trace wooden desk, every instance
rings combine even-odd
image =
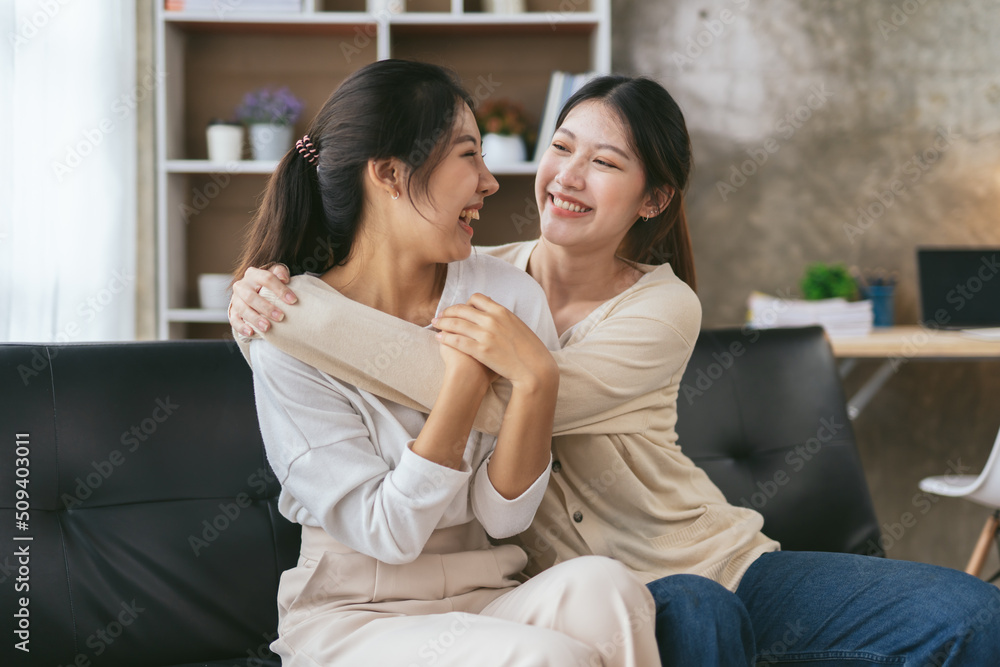
[[[966,358],[971,359],[990,359],[1000,357],[1000,340],[987,340],[973,337],[960,331],[934,330],[914,325],[882,328],[876,328],[868,336],[834,339],[830,341],[835,356],[839,358],[888,358],[892,357],[938,359]]]
[[[848,402],[848,415],[853,420],[895,372],[904,364],[912,360],[929,361],[955,361],[1000,360],[1000,340],[985,340],[960,331],[926,329],[916,325],[874,329],[870,335],[858,337],[829,339],[835,356],[843,360],[839,366],[842,379],[848,375],[859,359],[886,359],[883,363]]]

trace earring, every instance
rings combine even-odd
[[[397,200],[399,197],[399,192],[395,190],[394,189],[393,194],[391,197],[392,200]]]
[[[644,222],[648,222],[649,218],[649,216],[641,216]]]

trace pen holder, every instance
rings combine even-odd
[[[889,327],[893,325],[894,319],[894,285],[873,285],[868,287],[868,295],[872,302],[874,317],[874,327]]]

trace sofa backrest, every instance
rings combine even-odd
[[[296,563],[299,529],[282,518],[275,507],[279,488],[267,463],[256,417],[250,370],[234,345],[223,342],[170,342],[60,345],[0,344],[0,566],[0,654],[0,664],[104,666],[169,665],[217,660],[257,667],[264,663],[276,625],[275,597],[280,573]],[[756,508],[765,515],[765,531],[786,548],[876,553],[879,531],[856,451],[833,358],[819,328],[757,332],[702,331],[681,385],[678,430],[682,449],[708,472],[732,503]],[[30,655],[16,650],[20,625],[27,624]],[[13,615],[27,608],[26,620]]]
[[[880,531],[857,450],[833,354],[820,327],[769,330],[727,329],[702,331],[682,380],[678,402],[678,443],[684,452],[706,471],[732,504],[753,508],[765,516],[764,532],[781,543],[783,549],[843,552],[883,556]]]
[[[299,531],[277,513],[276,503],[279,487],[266,461],[255,412],[250,371],[235,345],[222,342],[173,342],[60,345],[0,345],[0,420],[3,445],[0,449],[0,627],[0,664],[105,666],[166,665],[243,657],[245,664],[260,664],[277,626],[276,593],[279,574],[296,563]],[[30,654],[16,649],[20,625],[27,625]],[[18,492],[31,509],[25,513],[18,511]],[[26,619],[13,616],[26,608]]]

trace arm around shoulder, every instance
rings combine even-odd
[[[560,387],[555,419],[554,432],[600,432],[602,422],[610,415],[616,414],[622,406],[666,387],[679,379],[689,360],[700,329],[701,305],[694,292],[670,273],[671,280],[656,281],[634,293],[617,305],[581,339],[552,354],[560,369]]]
[[[360,552],[390,563],[407,563],[418,556],[447,507],[471,475],[471,471],[454,470],[425,459],[410,451],[412,443],[381,443],[377,449],[371,433],[352,401],[361,400],[346,387],[329,381],[323,374],[262,341],[253,341],[250,349],[254,364],[254,389],[259,421],[268,459],[283,489],[281,511],[300,523],[317,523],[336,540]],[[394,445],[403,451],[395,468],[379,454]]]

